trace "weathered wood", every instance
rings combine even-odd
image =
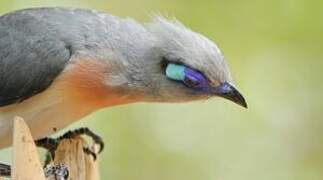
[[[83,147],[84,147],[88,146],[86,142],[82,137],[78,136],[77,137],[70,139],[64,139],[60,142],[56,151],[55,152],[55,158],[53,162],[54,165],[61,164],[65,164],[69,169],[69,174],[70,180],[99,180],[99,175],[97,161],[94,161],[93,157],[92,156],[85,153],[84,154]]]
[[[27,125],[21,117],[15,117],[14,120],[13,143],[12,156],[13,162],[11,175],[13,180],[46,180],[44,173],[42,166],[39,160],[38,152],[33,139],[31,135],[30,131]],[[54,165],[64,165],[68,168],[69,172],[69,180],[98,180],[100,179],[99,175],[98,164],[96,160],[94,160],[93,156],[88,154],[84,152],[84,147],[88,147],[87,142],[80,136],[76,136],[68,139],[62,139],[59,143],[57,148],[55,152],[55,159],[49,164]],[[53,176],[46,179],[50,180],[57,179]]]
[[[14,128],[12,158],[13,163],[12,167],[12,171],[11,175],[13,180],[46,180],[44,175],[42,166],[39,160],[38,153],[35,144],[28,127],[22,118],[18,117],[14,117]]]
[[[86,180],[100,180],[100,176],[98,162],[97,160],[94,160],[92,156],[86,155],[88,156],[85,156],[86,172]]]

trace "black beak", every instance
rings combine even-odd
[[[247,104],[244,98],[238,90],[233,86],[228,83],[222,83],[222,84],[215,88],[214,87],[213,93],[217,94],[216,95],[229,100],[233,102],[246,108],[247,108]]]

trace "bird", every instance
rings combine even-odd
[[[12,140],[12,131],[13,117],[22,116],[30,128],[32,135],[36,140],[53,134],[70,124],[102,108],[139,102],[180,103],[207,99],[211,97],[221,97],[247,108],[247,104],[242,94],[238,91],[230,74],[229,68],[223,54],[215,42],[201,34],[192,30],[174,18],[164,17],[160,15],[153,15],[150,22],[139,22],[131,18],[123,18],[104,12],[94,10],[63,7],[42,7],[17,10],[0,16],[0,148],[9,147]]]

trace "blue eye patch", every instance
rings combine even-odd
[[[176,64],[168,64],[166,70],[166,76],[171,79],[176,80],[183,81],[185,78],[185,66]]]
[[[209,86],[208,82],[204,75],[200,72],[188,67],[184,65],[180,65],[171,63],[169,63],[166,68],[166,76],[171,79],[174,80],[183,82],[186,86],[191,88],[198,89],[207,89]]]

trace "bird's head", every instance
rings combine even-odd
[[[181,102],[205,99],[216,96],[225,98],[247,108],[245,100],[235,87],[231,78],[229,70],[223,55],[215,43],[200,34],[190,30],[176,20],[170,20],[160,17],[156,17],[152,23],[147,24],[147,29],[153,37],[150,41],[151,46],[145,49],[138,59],[135,61],[127,61],[126,75],[122,78],[127,80],[127,84],[125,89],[134,92],[140,92],[143,96],[143,101],[156,102]],[[140,43],[138,46],[142,46]]]

